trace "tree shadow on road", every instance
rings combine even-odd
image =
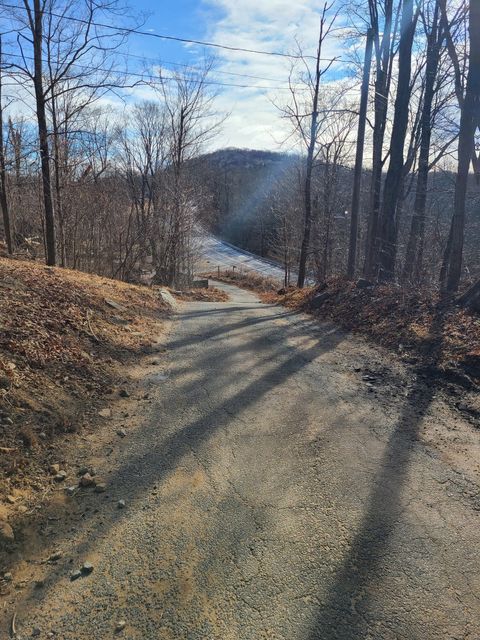
[[[422,376],[422,367],[418,368],[416,379],[407,396],[399,417],[394,426],[385,448],[379,471],[364,514],[347,556],[337,573],[308,636],[309,640],[355,640],[370,637],[368,619],[382,618],[381,612],[374,612],[369,591],[381,577],[384,557],[390,550],[391,539],[404,507],[402,494],[407,479],[412,452],[416,445],[421,423],[428,411],[438,387],[433,379],[427,385]],[[445,317],[440,303],[431,324],[430,364],[428,371],[439,362],[442,350],[442,331]]]
[[[178,398],[188,398],[190,393],[197,393],[206,379],[211,382],[212,372],[218,369],[219,358],[223,358],[221,371],[229,373],[231,394],[207,405],[207,411],[184,424],[179,430],[158,429],[158,420],[153,417],[151,422],[130,437],[137,453],[108,478],[110,501],[126,496],[130,507],[147,495],[152,486],[161,481],[176,468],[184,456],[197,449],[219,430],[228,426],[232,419],[232,415],[258,402],[267,394],[296,374],[311,361],[336,348],[345,337],[344,332],[323,331],[317,327],[312,337],[311,329],[314,323],[303,324],[301,319],[281,327],[276,326],[275,336],[270,335],[269,323],[275,323],[278,318],[293,315],[289,312],[279,314],[249,318],[212,329],[208,324],[202,325],[203,335],[176,340],[167,346],[173,349],[172,356],[175,361],[183,348],[188,350],[190,344],[223,335],[227,341],[231,332],[248,328],[254,332],[234,353],[215,348],[206,350],[195,362],[200,377],[193,381],[187,377],[184,384],[172,388],[175,394],[173,398],[163,397],[163,402],[178,402]],[[92,517],[78,524],[79,537],[74,545],[69,547],[69,555],[89,556],[108,533],[129,511],[106,509],[98,519]],[[234,373],[229,372],[229,367],[234,368],[232,359],[240,350],[255,353],[260,365],[262,357],[271,365],[266,372],[245,383],[237,392],[234,385]],[[58,583],[55,574],[62,574],[61,568],[45,565],[48,570],[43,590],[31,588],[29,593],[30,601],[38,604],[49,597],[50,589]],[[52,537],[48,542],[51,546],[63,544],[63,534]],[[221,389],[226,377],[219,374],[215,387]],[[95,508],[95,496],[86,496],[84,500]],[[299,342],[296,347],[287,342],[292,336]],[[265,328],[259,334],[253,331],[257,325]],[[313,345],[306,348],[301,347],[308,342]]]

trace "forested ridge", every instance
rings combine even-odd
[[[207,187],[211,197],[209,208],[211,216],[204,216],[212,231],[227,241],[260,255],[274,259],[294,271],[298,257],[296,251],[302,228],[300,210],[302,195],[302,158],[297,155],[265,152],[245,149],[225,149],[201,156],[192,163],[192,169]],[[354,169],[341,163],[331,167],[321,161],[315,166],[313,186],[314,218],[311,253],[311,269],[316,278],[322,279],[345,274],[348,253],[350,220],[349,215]],[[435,288],[451,221],[455,183],[455,172],[446,169],[431,172],[426,200],[427,218],[425,234],[429,240],[421,283]],[[480,232],[480,201],[476,178],[472,174],[469,184],[470,195],[467,206],[464,259],[465,279],[470,282],[480,270],[480,255],[477,242]],[[415,200],[414,175],[411,176],[398,218],[399,232],[398,270],[400,274],[405,272],[409,232],[411,228]],[[366,169],[360,198],[361,204],[358,265],[364,262],[368,220],[367,215],[370,192],[371,171]],[[279,221],[289,215],[290,234],[289,245],[281,234]],[[413,283],[404,277],[403,284],[408,286]]]

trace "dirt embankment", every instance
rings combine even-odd
[[[25,509],[26,496],[43,492],[53,481],[49,468],[63,439],[98,418],[99,403],[105,396],[125,393],[119,386],[125,377],[124,367],[140,355],[154,352],[156,339],[162,330],[168,308],[155,289],[123,283],[89,274],[48,267],[34,263],[0,258],[0,498],[0,520],[12,510]]]
[[[308,287],[300,290],[295,287],[278,290],[278,283],[253,272],[239,272],[227,271],[210,277],[256,291],[264,302],[283,305],[289,308],[314,315],[321,319],[331,320],[348,330],[360,334],[392,350],[404,359],[427,368],[432,376],[441,375],[464,386],[480,385],[480,317],[478,313],[461,308],[453,299],[440,299],[438,295],[426,290],[407,289],[388,284],[371,286],[363,280],[352,282],[342,278],[335,278],[320,286]],[[480,418],[480,404],[474,414]]]
[[[378,344],[392,349],[410,361],[435,368],[459,379],[465,376],[464,382],[480,383],[480,316],[475,312],[466,310],[457,305],[453,299],[441,299],[431,292],[403,288],[390,284],[370,286],[362,280],[356,283],[337,278],[324,285],[301,290],[293,289],[262,297],[267,301],[280,303],[290,308],[307,312],[334,321],[349,330],[366,335]]]

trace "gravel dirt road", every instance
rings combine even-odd
[[[158,367],[152,365],[132,395],[138,406],[136,422],[123,439],[113,435],[118,421],[125,420],[114,407],[108,437],[86,444],[108,487],[104,493],[83,492],[69,500],[69,515],[64,524],[51,524],[50,549],[42,549],[42,559],[57,548],[61,558],[41,564],[38,549],[26,552],[13,581],[41,579],[40,586],[29,585],[5,603],[4,631],[16,609],[17,638],[52,637],[67,640],[101,640],[118,636],[131,639],[306,640],[362,639],[395,640],[480,639],[480,541],[478,468],[462,474],[432,441],[433,434],[474,431],[445,401],[434,385],[390,355],[333,327],[277,307],[260,304],[252,294],[222,284],[232,295],[229,303],[190,303],[180,306]],[[69,574],[87,560],[94,566],[91,574],[71,582]]]

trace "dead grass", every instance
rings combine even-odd
[[[0,490],[27,482],[43,463],[43,455],[58,435],[78,431],[103,395],[114,392],[121,366],[149,349],[161,330],[162,318],[167,309],[155,289],[128,284],[88,274],[43,266],[36,263],[0,258],[0,307],[2,311],[0,322],[0,446],[11,451],[0,457],[0,469],[3,473]]]
[[[209,286],[208,288],[197,288],[185,291],[170,291],[177,299],[188,301],[215,302],[225,302],[229,300],[228,294],[224,291],[218,288]]]
[[[265,293],[276,293],[280,285],[275,279],[265,277],[253,271],[242,271],[224,270],[226,271],[213,272],[202,274],[202,277],[206,277],[238,286],[238,287],[254,291],[260,294]]]

